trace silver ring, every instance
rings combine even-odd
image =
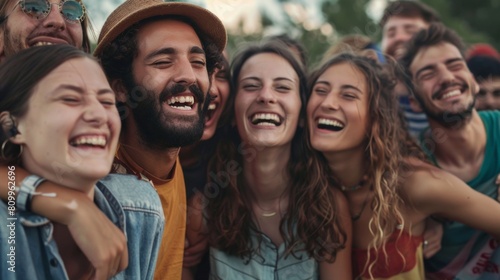
[[[423,246],[424,248],[428,246],[429,242],[426,240],[423,241]]]

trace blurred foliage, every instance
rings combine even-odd
[[[435,9],[441,17],[442,22],[459,33],[468,45],[475,43],[491,43],[497,50],[500,49],[500,29],[497,27],[500,26],[500,0],[482,0],[478,1],[466,0],[456,0],[452,1],[444,0],[421,0]]]
[[[294,24],[292,19],[287,20],[288,26],[282,26],[283,32],[300,41],[308,51],[310,64],[312,68],[321,58],[324,52],[341,36],[351,34],[363,34],[378,42],[381,37],[381,28],[367,15],[367,8],[370,0],[324,0],[321,5],[321,11],[326,22],[332,25],[334,31],[331,35],[326,36],[318,30],[307,30],[301,25]],[[500,49],[500,5],[500,0],[456,0],[452,1],[446,0],[420,0],[436,10],[445,24],[459,33],[468,45],[480,42],[491,43],[495,48]],[[264,32],[259,34],[243,35],[240,31],[236,34],[230,34],[228,48],[230,53],[234,53],[242,44],[251,41],[257,41],[262,38],[266,27],[273,26],[273,20],[269,18],[262,18]],[[289,1],[279,0],[281,4]]]

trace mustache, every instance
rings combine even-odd
[[[201,89],[195,84],[187,85],[176,83],[164,89],[160,94],[159,99],[160,97],[160,102],[166,102],[167,98],[187,91],[191,92],[194,96],[196,100],[200,104],[204,102],[205,96]]]
[[[70,39],[61,32],[53,31],[48,31],[50,32],[45,31],[43,32],[37,32],[29,35],[27,39],[28,42],[34,38],[41,36],[57,38],[64,40],[68,42],[72,42]]]
[[[465,90],[468,89],[468,86],[464,84],[455,82],[451,82],[447,83],[443,83],[438,90],[434,92],[431,96],[432,99],[434,100],[438,99],[442,95],[444,91],[451,87],[459,86],[461,90]]]

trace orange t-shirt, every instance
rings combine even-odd
[[[185,243],[186,219],[186,193],[183,173],[178,158],[168,179],[164,180],[158,178],[154,178],[145,171],[139,166],[125,153],[123,149],[118,149],[116,156],[118,159],[118,173],[127,173],[140,176],[151,181],[154,185],[160,198],[165,218],[165,225],[161,244],[158,255],[154,279],[157,280],[174,280],[181,279],[183,262],[183,258]]]

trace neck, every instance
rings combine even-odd
[[[456,128],[447,128],[432,120],[429,120],[430,129],[431,133],[426,140],[426,146],[435,156],[438,161],[445,163],[452,163],[469,162],[475,159],[483,153],[486,143],[486,131],[483,123],[479,115],[476,110],[474,110],[471,119],[465,124]]]
[[[333,173],[343,186],[350,188],[355,186],[359,184],[365,174],[366,159],[364,157],[364,149],[356,149],[354,150],[340,152],[324,153],[327,160],[330,168]]]
[[[200,143],[202,142],[198,142],[194,144],[187,146],[181,148],[179,154],[179,159],[182,167],[188,167],[195,166],[200,160],[201,147]]]
[[[180,150],[178,147],[159,150],[150,148],[150,147],[142,142],[139,138],[137,129],[132,125],[128,125],[127,129],[120,139],[120,149],[123,149],[132,160],[143,169],[155,177],[162,179],[167,179],[173,168]]]
[[[290,157],[290,153],[291,145],[261,149],[257,148],[253,148],[257,152],[243,160],[243,172],[250,191],[255,201],[261,205],[272,204],[273,201],[279,200],[289,187],[287,170]]]

